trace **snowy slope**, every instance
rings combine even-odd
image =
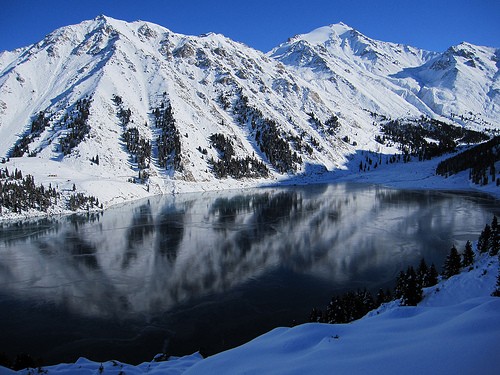
[[[278,328],[240,347],[204,360],[192,367],[186,374],[238,373],[293,374],[313,373],[317,374],[340,373],[359,374],[368,373],[377,374],[400,373],[417,374],[428,373],[451,374],[495,374],[500,364],[498,353],[498,338],[500,334],[499,314],[500,298],[488,296],[493,291],[498,268],[498,259],[484,256],[473,271],[463,273],[426,290],[424,300],[416,307],[401,307],[394,303],[383,306],[362,319],[349,324],[326,325],[322,324],[306,324],[291,328]]]
[[[217,34],[190,36],[177,34],[161,26],[141,21],[129,23],[103,16],[56,30],[37,43],[14,51],[0,53],[0,157],[12,156],[14,148],[27,141],[19,156],[4,165],[34,176],[37,183],[51,184],[67,189],[76,183],[78,191],[95,196],[105,205],[155,194],[254,186],[288,179],[293,176],[346,169],[357,173],[357,165],[348,162],[359,150],[370,150],[389,154],[399,152],[395,146],[384,146],[374,140],[381,130],[373,118],[437,118],[453,124],[481,129],[498,128],[500,111],[498,50],[464,44],[440,54],[403,45],[372,40],[344,24],[330,25],[293,38],[266,54]],[[261,161],[269,171],[268,177],[216,178],[209,160],[220,161],[222,156],[209,139],[213,134],[223,134],[233,144],[235,161],[253,157],[249,167]],[[161,164],[158,129],[154,112],[170,105],[178,138],[178,147],[174,152],[179,165]],[[130,184],[142,171],[124,142],[125,131],[136,128],[140,137],[151,144],[152,157],[146,171],[149,176],[142,184]],[[87,125],[90,129],[69,152],[63,152],[63,145],[70,133],[82,99],[89,102]],[[41,113],[47,125],[34,133],[33,122]],[[124,124],[117,114],[123,110],[130,111],[129,123]],[[97,156],[100,161],[98,165],[90,161]],[[120,105],[113,100],[120,96]],[[326,125],[333,118],[334,126]]]
[[[363,374],[367,373],[376,374],[406,373],[411,374],[433,373],[446,374],[496,374],[500,364],[498,353],[498,339],[500,335],[500,298],[489,296],[494,289],[499,265],[498,258],[482,255],[476,262],[475,267],[425,290],[424,300],[417,307],[399,306],[396,301],[383,305],[360,320],[347,324],[305,324],[290,328],[278,328],[239,347],[204,359],[197,354],[161,362],[144,363],[138,366],[132,366],[114,361],[99,364],[82,358],[74,364],[62,364],[43,368],[46,374],[93,374],[99,372],[107,374],[117,374],[122,371],[128,374],[286,374],[327,374],[336,373]],[[16,372],[0,367],[0,374],[12,374]],[[25,370],[17,373],[26,374]]]
[[[352,91],[358,95],[353,97],[357,106],[393,117],[413,115],[418,112],[433,117],[442,117],[458,121],[462,124],[479,127],[498,126],[498,116],[500,112],[500,101],[498,90],[500,84],[498,71],[500,51],[493,48],[476,46],[466,43],[451,47],[443,53],[429,52],[409,46],[373,40],[342,23],[319,28],[307,34],[295,36],[270,52],[269,55],[305,74],[309,69],[316,73],[311,79],[334,95],[340,85],[352,86]],[[325,82],[325,77],[334,84]]]
[[[0,155],[8,156],[16,142],[29,131],[31,121],[40,111],[44,111],[49,119],[49,125],[29,146],[29,152],[35,151],[37,157],[46,160],[57,161],[74,170],[76,174],[90,173],[101,179],[109,178],[119,182],[127,181],[138,174],[123,144],[123,133],[112,98],[115,94],[123,98],[123,108],[131,110],[131,122],[128,127],[137,127],[141,136],[153,142],[153,161],[150,173],[151,193],[172,191],[171,178],[189,183],[206,183],[216,180],[207,162],[210,157],[217,158],[217,152],[209,145],[208,137],[215,133],[221,133],[231,138],[238,157],[255,155],[267,164],[273,175],[279,175],[268,158],[257,145],[255,131],[248,123],[237,120],[233,109],[222,107],[219,99],[223,94],[232,105],[243,97],[247,97],[249,107],[258,109],[261,119],[274,120],[282,137],[297,137],[304,134],[317,142],[312,153],[289,149],[300,154],[304,162],[324,165],[330,169],[337,167],[345,160],[344,154],[351,149],[337,136],[326,136],[310,125],[305,110],[317,109],[325,116],[333,113],[308,87],[305,81],[286,72],[280,64],[261,53],[216,34],[193,37],[176,34],[162,27],[144,22],[127,23],[102,16],[94,20],[56,30],[42,41],[19,52],[15,59],[11,53],[4,53],[3,68],[0,77]],[[171,103],[181,141],[182,171],[175,172],[162,170],[155,159],[155,141],[157,136],[152,111],[163,103]],[[89,135],[68,155],[62,155],[59,145],[68,132],[64,117],[75,108],[75,103],[82,98],[91,98],[89,124],[91,129]],[[23,172],[35,174],[40,166],[30,160],[23,164]],[[100,153],[100,165],[92,170],[89,166],[89,159]],[[292,92],[282,95],[282,85],[293,87]],[[208,149],[208,155],[201,154],[197,148]],[[48,170],[43,170],[47,174],[55,174]]]

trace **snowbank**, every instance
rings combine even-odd
[[[485,255],[479,257],[473,269],[465,271],[426,290],[423,301],[417,307],[403,307],[394,302],[383,305],[363,318],[350,324],[327,324],[313,323],[300,325],[292,328],[277,328],[239,347],[204,359],[197,353],[163,362],[152,362],[134,366],[112,361],[100,364],[82,358],[73,364],[62,364],[43,368],[45,374],[184,374],[188,375],[227,374],[390,374],[394,373],[417,374],[427,373],[446,374],[496,374],[500,364],[498,341],[500,337],[500,298],[489,296],[494,289],[499,265],[498,258]],[[13,371],[0,367],[0,374],[28,374],[29,370]]]

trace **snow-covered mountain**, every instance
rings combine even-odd
[[[366,108],[391,117],[422,115],[445,118],[450,121],[479,128],[490,125],[497,128],[500,109],[499,86],[500,50],[463,43],[451,47],[443,53],[430,52],[409,46],[373,40],[344,24],[340,23],[316,29],[310,33],[296,36],[271,51],[271,56],[300,72],[309,71],[314,73],[309,76],[314,83],[324,89],[346,107]],[[340,100],[347,93],[351,93],[346,104]]]
[[[128,23],[100,15],[96,19],[57,29],[35,45],[0,53],[0,157],[10,157],[11,168],[20,168],[43,182],[50,182],[64,188],[76,183],[79,189],[97,196],[106,203],[179,189],[194,190],[253,185],[261,181],[287,178],[291,175],[345,169],[349,156],[361,150],[395,153],[398,149],[392,144],[383,145],[374,140],[381,130],[375,120],[425,117],[475,129],[498,128],[500,111],[499,50],[463,43],[440,54],[402,45],[372,40],[344,24],[331,25],[292,38],[266,54],[217,34],[187,36],[174,33],[163,27],[143,21]],[[132,187],[130,181],[142,182]]]

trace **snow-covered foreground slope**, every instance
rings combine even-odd
[[[112,361],[101,364],[82,359],[73,364],[62,364],[43,368],[46,374],[118,374],[122,371],[127,374],[329,374],[395,374],[399,373],[412,374],[432,373],[439,374],[496,374],[500,365],[498,341],[500,337],[500,298],[489,296],[494,289],[499,265],[498,258],[482,255],[471,271],[467,270],[426,290],[423,301],[417,307],[399,306],[396,301],[383,305],[363,318],[350,324],[329,324],[311,323],[289,328],[278,328],[242,346],[204,359],[198,354],[174,359],[164,362],[152,362],[134,366]],[[15,372],[0,367],[0,374],[11,374]],[[16,373],[25,374],[26,369]]]

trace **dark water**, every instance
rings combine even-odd
[[[467,239],[475,240],[483,227],[500,209],[499,202],[488,198],[442,193],[402,191],[364,185],[337,184],[283,189],[264,189],[236,192],[207,193],[150,199],[118,207],[93,216],[54,218],[2,226],[0,230],[0,351],[12,357],[23,351],[42,359],[48,364],[73,361],[82,356],[98,361],[113,359],[134,363],[151,360],[156,353],[165,352],[174,355],[189,354],[198,350],[207,355],[241,344],[277,326],[287,326],[305,321],[312,307],[325,307],[333,294],[364,286],[373,290],[391,286],[397,273],[408,265],[417,264],[422,257],[440,267],[446,254],[454,243],[461,250]]]

